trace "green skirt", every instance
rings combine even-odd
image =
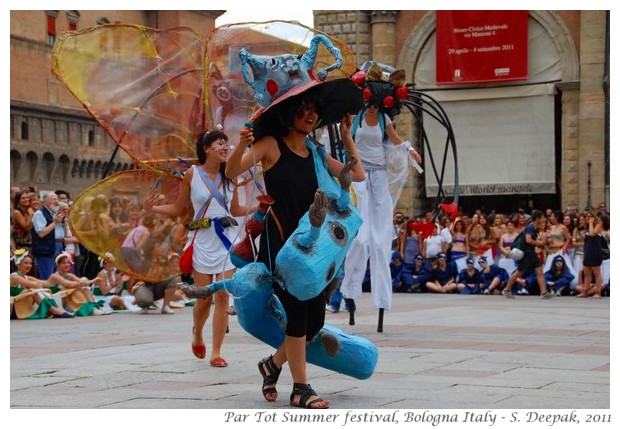
[[[36,311],[30,316],[24,319],[42,319],[46,318],[50,307],[57,307],[55,300],[50,298],[42,298]]]
[[[100,300],[96,302],[86,301],[78,310],[74,312],[74,316],[87,316],[91,315],[94,309],[97,308],[101,308],[106,303],[102,300]]]

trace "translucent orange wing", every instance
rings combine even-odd
[[[187,239],[187,232],[184,225],[192,218],[192,209],[188,207],[186,219],[174,219],[153,214],[142,210],[142,203],[145,196],[156,182],[161,201],[157,204],[166,204],[176,201],[182,179],[160,174],[150,170],[143,169],[119,172],[89,187],[76,198],[70,210],[70,224],[73,234],[90,250],[99,255],[112,254],[117,268],[137,279],[145,281],[159,281],[180,275],[178,258]]]
[[[205,103],[203,79],[204,75],[205,47],[203,38],[191,29],[182,27],[165,30],[157,30],[137,25],[121,24],[112,24],[62,34],[55,44],[52,54],[52,71],[66,86],[114,140],[138,163],[154,164],[165,172],[180,168],[174,161],[178,158],[194,158],[194,138],[205,128]]]

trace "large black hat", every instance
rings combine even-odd
[[[251,119],[254,127],[254,135],[255,141],[266,135],[282,135],[287,132],[294,116],[302,101],[311,100],[317,105],[320,117],[315,128],[339,122],[346,113],[356,114],[364,105],[362,90],[350,78],[340,78],[326,81],[313,80],[294,87],[278,98],[266,108],[258,111]]]

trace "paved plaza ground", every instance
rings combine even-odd
[[[379,361],[371,379],[357,380],[314,366],[309,367],[310,383],[337,408],[389,409],[552,408],[610,408],[610,298],[595,300],[561,297],[546,301],[533,297],[520,297],[512,301],[499,296],[474,296],[419,294],[395,294],[393,309],[385,314],[384,333],[377,333],[377,312],[370,307],[370,294],[366,294],[358,303],[355,326],[348,326],[348,313],[327,314],[327,323],[368,338],[379,348]],[[228,368],[211,368],[206,361],[195,359],[190,351],[191,307],[177,309],[175,315],[118,313],[107,316],[54,320],[10,321],[10,407],[15,408],[177,408],[219,409],[288,407],[287,400],[292,381],[286,368],[280,380],[281,399],[271,404],[265,402],[259,392],[261,382],[255,363],[272,352],[271,348],[246,334],[238,324],[236,317],[231,317],[223,353],[229,364]]]

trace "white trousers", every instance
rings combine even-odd
[[[345,274],[341,287],[341,293],[346,298],[358,299],[362,296],[362,283],[365,273],[368,259],[370,258],[370,271],[372,302],[375,309],[390,309],[392,300],[392,285],[389,265],[391,256],[393,205],[389,191],[387,172],[383,170],[366,171],[366,180],[362,182],[352,182],[357,196],[357,207],[363,222],[356,237],[349,248],[344,265]]]

